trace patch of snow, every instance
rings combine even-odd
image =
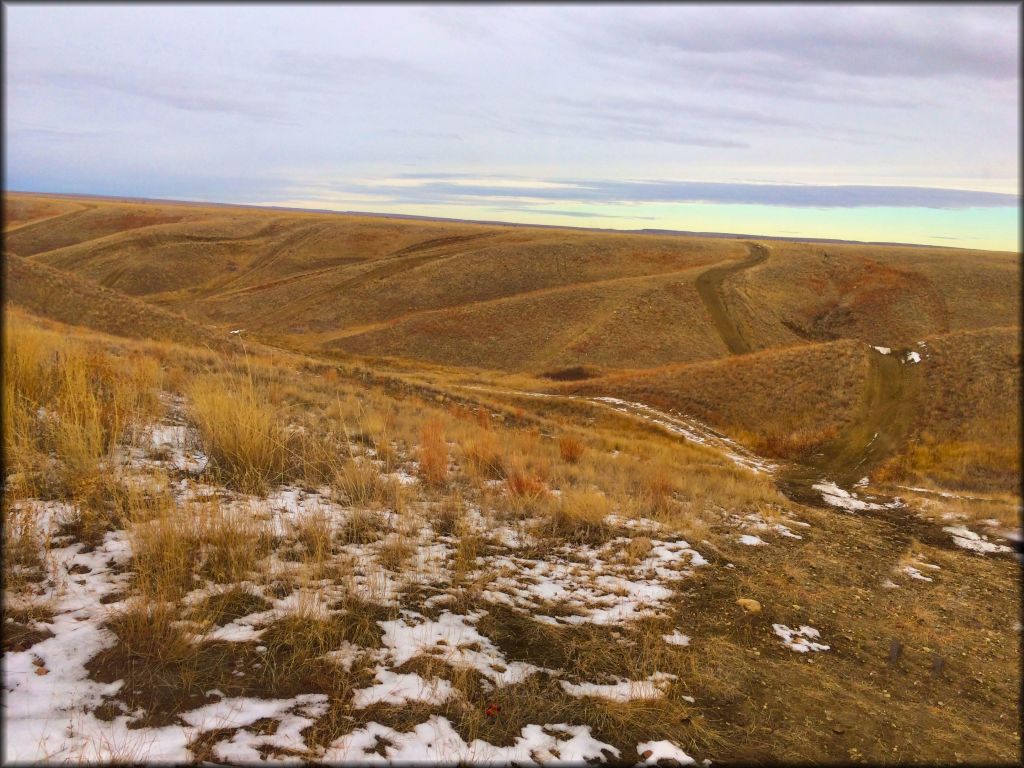
[[[695,764],[695,760],[688,755],[681,749],[670,741],[662,740],[639,743],[636,748],[637,753],[643,758],[643,764],[657,765],[660,760],[672,760],[681,765]]]
[[[812,485],[812,488],[820,492],[825,503],[835,507],[843,508],[851,511],[872,510],[897,507],[901,504],[898,499],[885,505],[860,499],[857,495],[847,491],[831,481],[823,481]]]
[[[588,761],[607,761],[609,757],[619,757],[620,752],[617,748],[599,741],[591,736],[589,727],[563,724],[525,725],[510,747],[498,747],[479,739],[467,744],[446,718],[434,715],[406,733],[375,723],[370,723],[343,736],[331,744],[319,761],[327,763],[429,763],[454,764],[460,762],[475,764],[533,764],[552,761],[581,764]]]
[[[566,693],[577,698],[586,697],[600,698],[612,701],[623,702],[661,698],[671,681],[677,679],[675,675],[666,673],[656,672],[650,678],[640,681],[620,680],[612,684],[597,684],[588,682],[576,684],[561,680],[560,685]]]
[[[829,650],[830,646],[814,642],[812,641],[820,637],[819,631],[811,626],[803,625],[794,630],[783,624],[773,624],[773,629],[787,647],[797,652],[805,653],[809,651],[820,651]]]
[[[874,349],[883,355],[887,355],[891,353],[891,348],[883,346],[873,346]]]
[[[801,540],[803,537],[794,533],[786,526],[780,523],[777,523],[772,526],[776,532],[785,537]]]
[[[430,620],[410,611],[403,611],[403,617],[395,620],[378,622],[383,631],[382,641],[392,667],[398,667],[419,654],[428,654],[453,666],[474,668],[498,686],[517,683],[542,669],[526,662],[508,661],[490,639],[479,633],[473,624],[485,613],[480,611],[467,615],[459,615],[445,611],[435,620]]]
[[[217,742],[213,747],[214,756],[226,762],[255,763],[265,759],[260,748],[272,748],[308,753],[308,748],[301,732],[313,724],[328,711],[328,697],[323,694],[301,694],[292,699],[272,699],[238,698],[225,699],[181,715],[181,719],[194,729],[193,737],[201,732],[222,728],[239,729],[231,738]],[[279,722],[273,733],[255,733],[244,729],[263,719],[273,719]]]
[[[908,351],[905,355],[903,359],[905,363],[910,363],[912,364],[919,363],[922,359],[920,354],[916,351]]]
[[[675,629],[674,633],[661,635],[664,641],[669,644],[683,646],[689,645],[691,638]]]
[[[910,565],[906,565],[901,568],[901,571],[911,577],[911,578],[928,582],[933,582],[932,578],[924,575],[916,568]]]
[[[600,549],[585,545],[568,544],[552,550],[540,559],[509,554],[492,556],[487,563],[488,586],[481,595],[484,599],[509,606],[531,615],[534,619],[551,624],[618,624],[645,616],[656,615],[674,592],[664,582],[682,579],[691,573],[689,569],[706,565],[707,561],[684,540],[671,541],[653,540],[649,551],[643,559],[631,564],[618,561],[618,555],[631,539],[619,536],[606,546],[614,555],[606,558]],[[551,616],[546,614],[552,604],[571,605],[570,615]],[[485,575],[485,570],[473,574]]]
[[[951,534],[956,545],[982,554],[993,553],[1011,552],[1013,548],[989,541],[986,537],[969,530],[964,526],[946,526],[942,530]]]
[[[739,542],[745,545],[754,546],[766,545],[767,543],[755,535],[743,534],[738,537]]]
[[[394,673],[378,665],[375,674],[377,684],[367,688],[356,690],[353,695],[352,706],[356,709],[362,709],[376,703],[399,704],[410,702],[421,702],[431,704],[441,704],[451,696],[454,690],[449,681],[438,678],[427,680],[416,674]]]

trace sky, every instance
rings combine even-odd
[[[497,5],[70,5],[5,3],[5,189],[288,206],[621,229],[647,228],[900,242],[1019,251],[1020,9],[1017,5]]]

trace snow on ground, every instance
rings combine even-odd
[[[1008,546],[989,541],[987,537],[972,531],[962,526],[944,526],[943,531],[951,534],[954,542],[957,546],[977,552],[981,554],[1012,552],[1012,548]]]
[[[623,702],[661,698],[671,681],[677,679],[675,675],[657,672],[649,678],[641,681],[619,680],[615,683],[609,684],[582,683],[576,684],[563,680],[559,682],[565,692],[574,697],[587,697],[600,698],[612,701]]]
[[[828,650],[830,646],[814,642],[812,641],[820,637],[819,631],[811,626],[803,625],[794,630],[783,624],[772,624],[774,631],[782,640],[785,645],[795,651],[803,653],[810,651],[821,651]]]
[[[351,702],[354,708],[361,709],[376,703],[403,704],[411,701],[433,704],[444,703],[453,693],[453,687],[449,681],[436,678],[427,680],[417,674],[394,673],[379,665],[375,672],[375,678],[378,682],[373,686],[355,691]]]
[[[588,399],[593,402],[604,404],[620,412],[636,416],[655,424],[671,433],[685,437],[689,441],[714,448],[735,464],[746,468],[756,473],[770,473],[776,468],[772,463],[751,453],[734,441],[703,423],[679,413],[665,413],[643,403],[627,401],[612,397],[593,397]]]
[[[695,760],[671,742],[666,740],[639,743],[635,749],[645,764],[657,765],[661,760],[672,760],[682,766],[693,764]]]
[[[887,355],[891,353],[891,348],[883,346],[873,346],[874,349],[883,355]]]
[[[768,544],[757,536],[748,534],[743,534],[738,537],[738,541],[742,544],[750,546],[756,546],[764,545]]]
[[[908,363],[915,364],[920,362],[922,358],[920,354],[916,351],[909,351],[904,355],[903,362]]]
[[[898,569],[913,579],[929,582],[933,582],[933,578],[923,575],[921,571],[914,567],[909,565],[905,565]]]
[[[508,661],[490,639],[478,632],[474,625],[484,614],[483,610],[464,616],[444,611],[436,620],[430,620],[415,612],[403,610],[401,619],[378,622],[383,631],[382,641],[392,667],[398,667],[420,654],[431,655],[454,667],[472,668],[496,684],[505,685],[519,682],[543,669],[524,662]]]
[[[410,763],[535,764],[554,761],[579,764],[595,760],[606,761],[621,755],[617,748],[599,741],[591,736],[589,727],[563,724],[525,725],[510,747],[497,747],[479,739],[467,744],[446,718],[433,715],[409,732],[402,733],[383,725],[371,723],[336,740],[319,760],[326,763]]]
[[[664,641],[669,644],[683,646],[689,645],[691,637],[676,631],[670,634],[666,634],[662,636]]]
[[[898,498],[886,504],[882,504],[861,499],[854,493],[847,491],[831,481],[823,481],[812,485],[812,488],[820,492],[823,500],[829,505],[851,511],[874,510],[888,508],[895,508],[902,505]]]
[[[190,746],[201,734],[218,728],[232,731],[210,746],[215,760],[251,763],[266,757],[266,750],[284,750],[275,759],[331,761],[578,761],[619,756],[618,750],[593,738],[587,725],[560,724],[526,725],[512,746],[499,747],[479,740],[466,744],[445,717],[432,716],[406,734],[372,722],[335,741],[327,750],[308,750],[301,733],[327,712],[327,697],[309,693],[289,699],[224,698],[218,691],[207,692],[214,701],[180,715],[178,723],[161,728],[133,727],[140,713],[123,711],[111,720],[99,720],[92,711],[118,693],[124,681],[102,684],[88,679],[87,661],[117,641],[102,622],[127,604],[109,600],[130,587],[130,544],[125,531],[115,531],[89,553],[80,542],[49,550],[50,576],[35,600],[50,603],[54,617],[38,625],[55,634],[23,652],[6,654],[4,661],[6,760],[125,760],[192,761]],[[345,641],[326,656],[344,670],[368,659],[375,674],[371,684],[354,692],[352,706],[440,704],[459,694],[450,681],[395,670],[421,654],[455,667],[477,670],[492,687],[517,683],[541,671],[557,677],[564,673],[509,659],[476,625],[486,611],[454,612],[448,609],[456,540],[433,531],[428,505],[413,501],[401,519],[384,511],[354,510],[338,502],[329,488],[276,487],[265,497],[248,496],[199,481],[207,460],[192,429],[180,423],[154,425],[141,432],[145,440],[125,454],[123,481],[136,486],[167,490],[180,508],[216,499],[220,512],[265,528],[279,543],[294,547],[303,524],[322,523],[335,533],[357,513],[372,515],[381,535],[375,540],[336,546],[332,559],[347,570],[343,584],[336,578],[313,578],[307,565],[276,547],[261,565],[260,581],[198,585],[181,600],[184,609],[231,590],[245,590],[270,605],[218,627],[181,620],[192,641],[258,642],[268,626],[291,613],[327,617],[345,610],[331,607],[347,596],[401,609],[394,620],[379,621],[381,649],[369,649]],[[542,548],[530,530],[537,520],[497,522],[472,506],[463,521],[498,551],[478,558],[464,578],[484,586],[479,597],[554,625],[621,625],[642,617],[667,616],[676,585],[709,562],[687,542],[656,521],[609,515],[608,525],[634,535],[614,536],[600,545],[568,543]],[[566,693],[623,702],[663,696],[673,677],[660,672],[645,680],[559,680]],[[691,439],[726,451],[738,464],[751,465],[742,449],[708,428],[639,405],[614,402]],[[36,519],[49,537],[76,511],[70,504],[22,500],[33,506]],[[412,552],[399,568],[385,568],[383,554],[397,534],[399,522]],[[799,539],[787,526],[753,515],[739,525]],[[693,762],[670,742],[649,742],[643,751]],[[414,587],[436,592],[412,610],[402,609],[402,594]],[[626,549],[638,533],[649,538],[650,546],[642,556],[625,557]],[[400,468],[388,477],[407,486],[419,482],[412,473]],[[667,644],[685,646],[691,639],[677,630],[662,637]],[[269,583],[291,584],[287,594],[271,593]],[[741,534],[742,543],[765,544],[758,535]],[[256,724],[267,719],[278,721],[271,733]],[[162,481],[154,468],[178,473]],[[771,465],[755,461],[751,468],[763,470]]]
[[[530,614],[536,620],[553,624],[618,624],[645,616],[658,615],[674,592],[666,583],[684,578],[707,561],[685,541],[652,540],[648,555],[633,564],[615,561],[610,555],[619,553],[632,539],[618,536],[602,548],[586,545],[565,545],[555,548],[544,558],[513,554],[496,555],[488,559],[485,570],[475,572],[471,576],[491,574],[487,588],[481,593],[484,599],[509,606]],[[549,616],[548,611],[559,604],[566,604],[574,610],[567,615]]]

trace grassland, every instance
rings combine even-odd
[[[751,249],[742,242],[7,194],[5,204],[4,539],[5,759],[250,762],[269,757],[318,761],[599,759],[740,762],[1012,762],[1019,757],[1019,567],[999,533],[1016,526],[1019,506],[1019,334],[1014,256],[929,249],[769,243],[767,258],[738,271]],[[696,286],[708,269],[728,274],[717,289],[750,351],[724,341]],[[812,500],[788,492],[783,479],[797,469],[841,486]]]

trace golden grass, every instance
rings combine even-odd
[[[190,388],[191,413],[207,454],[218,475],[224,483],[244,492],[263,493],[270,486],[283,481],[289,468],[288,436],[276,410],[249,375],[226,380],[218,376],[197,378]]]
[[[560,669],[571,680],[640,679],[658,670],[680,675],[662,701],[621,704],[568,697],[553,678],[537,675],[518,685],[489,690],[470,672],[420,658],[409,663],[444,674],[461,693],[442,708],[463,736],[507,745],[527,722],[587,723],[595,736],[625,747],[623,760],[635,762],[629,746],[645,739],[670,738],[696,755],[713,754],[740,761],[776,756],[818,760],[843,758],[850,743],[874,757],[889,757],[868,739],[837,744],[820,718],[822,708],[840,707],[871,727],[930,734],[917,743],[928,757],[942,752],[932,743],[977,743],[975,754],[1009,754],[1010,731],[992,718],[991,698],[1011,698],[1016,646],[999,658],[1015,600],[1003,561],[947,553],[933,594],[904,589],[878,593],[877,585],[904,553],[868,519],[821,515],[799,544],[727,551],[736,569],[698,569],[676,614],[627,627],[552,627],[490,604],[477,625],[510,658]],[[457,540],[452,564],[463,607],[481,608],[480,587],[461,578],[478,570],[493,548],[466,519],[466,503],[478,505],[488,521],[504,504],[535,515],[568,540],[600,539],[607,513],[654,516],[671,529],[697,531],[700,551],[719,554],[722,514],[793,509],[765,479],[735,468],[710,452],[612,414],[573,410],[583,453],[570,463],[555,438],[565,427],[563,406],[539,401],[518,411],[489,404],[499,418],[453,424],[433,399],[446,382],[439,373],[432,389],[419,388],[413,377],[388,379],[388,396],[372,391],[380,380],[324,374],[335,367],[266,354],[244,361],[212,358],[205,351],[110,342],[89,341],[89,366],[107,355],[117,364],[134,356],[176,360],[176,384],[190,393],[192,381],[213,376],[228,390],[252,386],[253,403],[284,436],[284,470],[258,472],[264,485],[307,478],[298,466],[310,456],[339,498],[352,505],[332,535],[330,521],[314,512],[298,519],[281,544],[298,547],[304,560],[268,587],[278,596],[321,574],[343,583],[345,577],[320,570],[333,543],[380,540],[386,565],[396,571],[409,566],[413,522],[400,486],[380,480],[380,473],[417,454],[426,422],[436,418],[459,448],[460,473],[451,473],[441,494],[427,488],[423,501],[442,503],[430,524]],[[119,645],[103,652],[92,669],[99,681],[127,680],[120,697],[164,725],[205,701],[202,693],[216,687],[232,696],[284,696],[325,690],[332,698],[332,711],[313,730],[349,729],[371,717],[412,727],[429,713],[416,705],[353,714],[346,704],[352,688],[369,685],[369,671],[358,664],[350,674],[322,657],[346,640],[372,649],[381,643],[380,621],[398,614],[348,595],[327,614],[317,599],[267,628],[262,655],[247,643],[186,643],[182,617],[217,623],[268,605],[239,580],[270,581],[262,560],[274,543],[262,524],[215,501],[178,509],[163,493],[132,493],[114,484],[90,482],[87,458],[85,480],[68,485],[100,528],[129,520],[136,597],[110,621]],[[21,421],[4,424],[4,441],[27,457],[19,462],[36,481],[62,471],[56,440],[30,407],[42,399],[59,404],[61,388],[81,389],[82,381],[51,376],[44,341],[23,346],[17,389],[5,387],[5,402]],[[970,656],[986,685],[899,673],[908,686],[879,682],[878,637],[896,630],[933,649],[936,631],[950,659]],[[145,371],[127,383],[102,378],[92,399],[75,396],[72,424],[98,424],[104,446],[98,466],[149,417],[147,404],[126,396],[127,409],[114,407],[108,387],[153,389]],[[822,663],[780,650],[770,630],[771,620],[816,623],[835,650]],[[38,530],[11,510],[5,495],[5,548],[30,567]],[[383,468],[343,451],[330,463],[332,440],[365,431],[370,445],[394,447]],[[180,601],[199,576],[225,585],[188,614]],[[766,608],[757,618],[730,613],[737,595],[759,598]],[[696,638],[691,648],[667,647],[659,637],[677,625]],[[622,558],[638,563],[650,550],[651,539],[638,536],[622,549]],[[977,440],[983,419],[968,420],[957,441]],[[387,536],[381,506],[395,509],[399,532]],[[491,474],[505,481],[497,488],[467,483]],[[956,705],[937,713],[929,702],[940,696]],[[929,685],[929,699],[912,686],[919,677]],[[70,333],[61,343],[75,348],[82,339]],[[937,431],[933,448],[954,439]],[[699,697],[695,707],[681,700],[685,692]],[[913,553],[937,560],[922,544]],[[954,606],[939,618],[934,605]],[[485,714],[494,703],[501,717]],[[356,481],[345,490],[345,472]]]
[[[154,416],[156,409],[156,392],[161,372],[153,359],[95,350],[72,338],[36,326],[17,313],[9,313],[5,329],[4,383],[6,475],[19,474],[18,481],[27,492],[70,499],[92,496],[103,483],[103,468],[118,459],[118,451],[133,438],[133,430]]]
[[[448,477],[448,451],[442,422],[437,418],[432,418],[424,422],[421,428],[419,452],[419,465],[421,474],[426,482],[431,485],[437,487],[443,486]]]
[[[584,444],[579,438],[573,435],[564,435],[560,437],[558,442],[560,455],[563,461],[572,464],[578,463],[584,452]]]
[[[551,514],[551,531],[554,535],[576,541],[588,541],[599,540],[607,534],[608,527],[604,521],[612,509],[611,501],[602,493],[595,491],[565,490],[561,495]]]

